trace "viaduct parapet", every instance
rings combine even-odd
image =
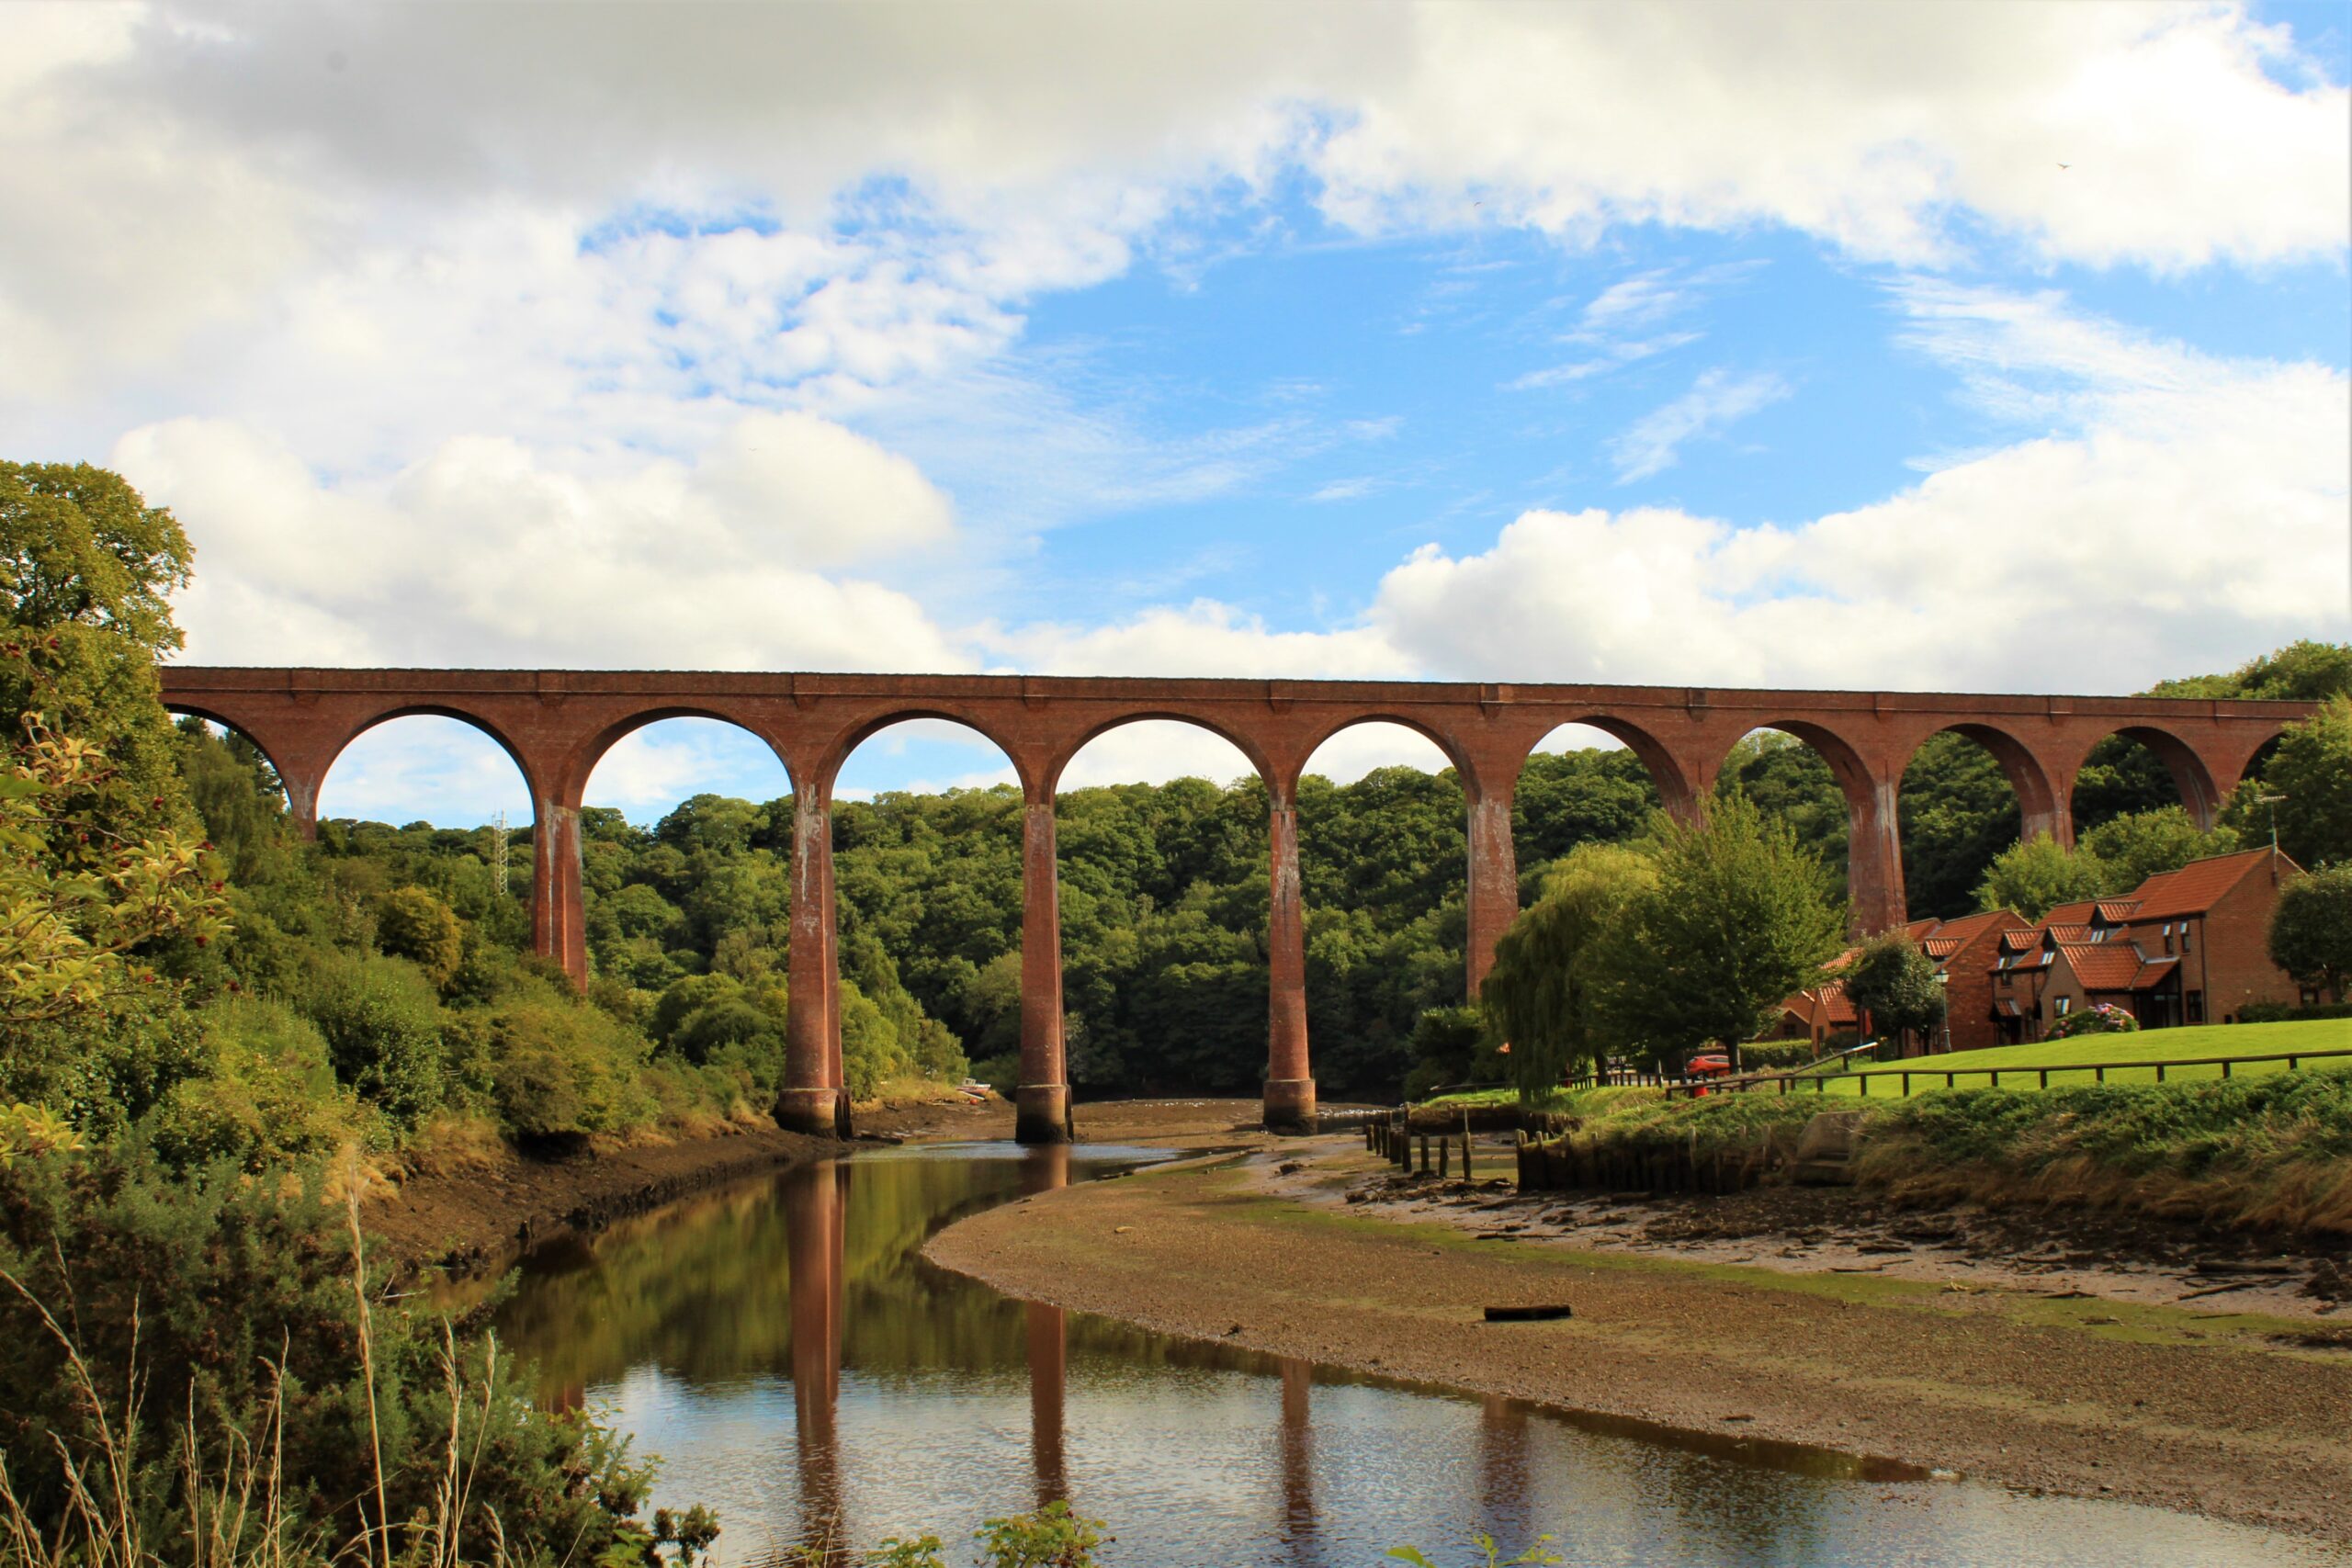
[[[519,767],[534,801],[533,941],[586,984],[579,811],[592,770],[615,742],[649,723],[686,716],[731,722],[763,739],[783,762],[795,789],[787,1077],[776,1112],[786,1125],[813,1132],[847,1127],[841,1059],[831,810],[835,778],[859,742],[889,725],[922,717],[962,723],[996,743],[1012,762],[1024,794],[1021,1136],[1055,1141],[1068,1125],[1054,798],[1060,773],[1088,741],[1124,724],[1157,718],[1193,724],[1230,740],[1262,778],[1272,800],[1269,1060],[1263,1100],[1270,1125],[1310,1122],[1316,1100],[1308,1047],[1295,798],[1299,777],[1319,744],[1353,725],[1389,720],[1422,733],[1452,760],[1467,801],[1469,988],[1475,993],[1518,906],[1511,798],[1526,757],[1557,726],[1584,723],[1618,739],[1644,761],[1668,810],[1695,814],[1736,741],[1757,728],[1781,729],[1812,745],[1834,772],[1849,812],[1849,902],[1858,934],[1901,923],[1905,913],[1895,804],[1905,768],[1924,740],[1949,729],[1983,744],[1997,761],[2019,799],[2024,832],[2072,842],[2071,785],[2092,749],[2111,734],[2142,741],[2168,766],[2188,812],[2205,827],[2260,749],[2312,705],[2210,700],[1492,683],[628,671],[164,667],[164,705],[242,731],[277,768],[300,830],[315,833],[317,792],[334,760],[355,738],[388,719],[422,713],[457,718],[489,734]]]

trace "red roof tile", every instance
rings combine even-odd
[[[1959,940],[1943,937],[1930,937],[1922,943],[1923,951],[1932,959],[1942,959],[1950,957],[1963,945]]]
[[[2266,847],[2194,862],[2175,871],[2151,875],[2136,891],[2137,905],[2131,918],[2137,922],[2202,914],[2249,874],[2264,868],[2272,852]],[[2282,854],[2280,869],[2282,875],[2297,868]]]
[[[2061,942],[2057,948],[2086,991],[2120,992],[2143,988],[2143,975],[2160,972],[2177,961],[2170,958],[2149,962],[2133,944],[2120,942],[2101,943]]]
[[[2073,922],[2061,924],[2052,923],[2044,927],[2043,931],[2047,937],[2061,943],[2086,942],[2091,941],[2095,927],[2086,922]]]
[[[2094,906],[2095,919],[2110,925],[2127,923],[2141,902],[2136,898],[2098,900]]]
[[[2022,924],[2015,914],[2006,909],[1995,909],[1943,922],[1936,929],[1937,939],[1952,939],[1964,946],[1994,929]]]
[[[2096,907],[2096,900],[2086,900],[2059,906],[2049,910],[2042,919],[2041,924],[2083,924],[2089,920]]]

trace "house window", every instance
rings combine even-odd
[[[2162,929],[2165,951],[2168,953],[2174,953],[2174,926],[2167,921]]]
[[[2185,955],[2190,952],[2190,930],[2188,922],[2183,921],[2180,925],[2179,934],[2180,953]]]
[[[2190,1023],[2201,1023],[2203,1020],[2202,993],[2199,990],[2190,990],[2185,993],[2186,1021]]]
[[[2064,1017],[2069,1013],[2072,998],[2062,996],[2054,998],[2054,1010],[2057,1016]]]

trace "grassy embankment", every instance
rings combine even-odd
[[[2004,1049],[2002,1086],[1948,1089],[1915,1075],[1912,1095],[1904,1099],[1890,1081],[1864,1100],[1856,1085],[1833,1079],[1826,1092],[1754,1092],[1669,1100],[1657,1089],[1618,1088],[1561,1092],[1544,1103],[1580,1146],[1619,1154],[1790,1152],[1804,1124],[1824,1109],[1823,1099],[1860,1117],[1853,1178],[1900,1201],[2058,1203],[2116,1208],[2247,1227],[2278,1227],[2352,1236],[2352,1058],[2287,1073],[2281,1064],[2254,1064],[2223,1081],[2212,1068],[2202,1078],[2155,1084],[2153,1068],[2133,1069],[2137,1082],[2053,1077],[2048,1089],[2014,1068],[2190,1055],[2254,1055],[2341,1047],[2345,1032],[2339,1020],[2158,1032]],[[1967,1055],[1972,1070],[1992,1066],[1993,1051]],[[1894,1068],[1841,1076],[1886,1078]]]

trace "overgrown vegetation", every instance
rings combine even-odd
[[[1857,1118],[1854,1179],[1905,1202],[2038,1203],[2115,1208],[2239,1226],[2352,1236],[2352,1071],[2305,1070],[2182,1083],[2054,1084],[2050,1088],[1937,1089],[1879,1101],[1830,1099],[1827,1105]],[[1569,1137],[1600,1153],[1704,1159],[1776,1147],[1784,1158],[1825,1100],[1810,1093],[1753,1093],[1669,1099],[1657,1089],[1623,1088],[1559,1093],[1549,1103]]]

